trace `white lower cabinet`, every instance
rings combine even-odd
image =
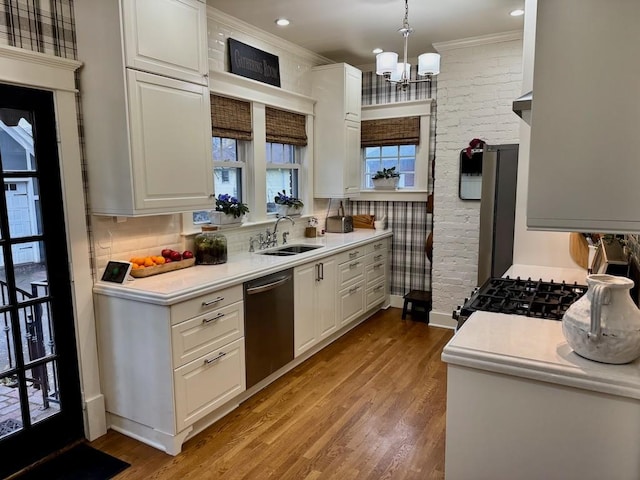
[[[339,318],[342,326],[346,325],[357,319],[365,311],[364,298],[364,280],[360,280],[360,281],[347,288],[340,291],[338,295],[339,309]]]
[[[368,310],[381,303],[387,298],[387,287],[386,274],[388,267],[388,241],[385,239],[365,246],[365,251],[366,255],[364,260],[365,270],[365,309]]]
[[[168,306],[163,306],[105,295],[96,295],[97,319],[100,363],[109,427],[144,441],[173,455],[178,454],[184,441],[193,430],[193,424],[210,414],[245,390],[244,314],[242,284]]]
[[[336,296],[336,257],[328,257],[315,262],[299,266],[294,269],[294,289],[295,293],[294,310],[294,352],[297,357],[316,344],[321,340],[336,331],[337,327]]]

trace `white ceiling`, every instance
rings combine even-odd
[[[208,5],[255,26],[331,59],[336,62],[345,62],[355,65],[371,64],[375,62],[374,48],[379,47],[387,51],[397,52],[402,57],[403,41],[398,29],[402,26],[405,10],[404,0],[207,0]],[[409,0],[409,22],[414,32],[409,38],[409,57],[415,57],[422,53],[435,51],[431,44],[494,33],[523,29],[523,17],[511,17],[508,12],[517,8],[524,8],[524,0]],[[278,27],[274,21],[280,17],[287,17],[292,23],[287,27]]]

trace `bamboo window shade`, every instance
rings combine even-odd
[[[216,95],[210,95],[211,108],[212,130],[212,136],[250,141],[252,136],[251,106],[249,102]]]
[[[305,115],[285,111],[270,107],[265,107],[266,121],[266,142],[279,143],[300,146],[307,146],[306,123],[306,119]]]
[[[361,122],[361,147],[404,145],[419,145],[420,137],[420,116],[414,116],[412,117],[404,117],[374,120],[366,120]]]

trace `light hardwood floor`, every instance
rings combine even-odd
[[[390,308],[377,314],[245,402],[240,407],[184,444],[182,454],[172,457],[113,431],[93,442],[93,446],[132,464],[115,479],[178,479],[183,480],[226,479],[440,479],[444,478],[444,458],[446,383],[446,366],[440,360],[441,350],[454,332],[408,320],[401,320],[401,309]]]

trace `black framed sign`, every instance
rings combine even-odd
[[[250,46],[229,37],[228,42],[228,47],[231,73],[276,86],[280,88],[279,58],[275,55],[263,51]]]

